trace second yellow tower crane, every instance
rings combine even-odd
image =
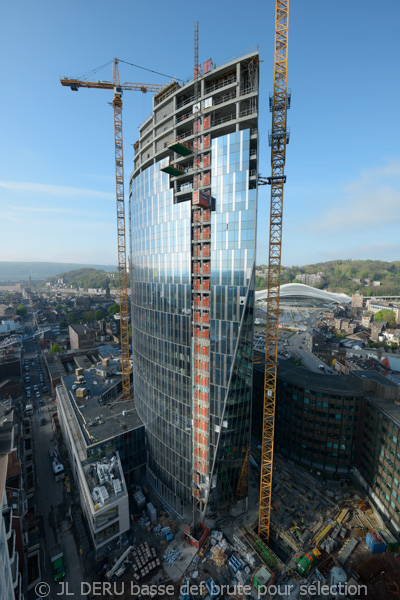
[[[275,19],[274,93],[270,100],[270,108],[272,112],[272,129],[268,136],[271,147],[271,161],[272,173],[267,182],[271,187],[269,246],[269,255],[267,289],[266,340],[262,444],[260,488],[259,522],[258,535],[264,541],[268,542],[269,537],[272,487],[273,463],[274,428],[276,393],[278,343],[279,304],[281,262],[283,199],[284,184],[286,179],[284,172],[286,148],[289,138],[286,119],[290,100],[287,91],[287,63],[288,41],[289,0],[276,0]]]

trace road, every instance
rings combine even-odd
[[[55,583],[52,579],[49,549],[55,544],[61,542],[63,549],[66,574],[64,581],[68,582],[70,592],[75,595],[70,597],[76,600],[81,600],[80,587],[81,581],[86,581],[73,535],[70,528],[71,523],[69,515],[70,498],[65,488],[63,481],[55,481],[52,470],[49,449],[55,440],[55,433],[52,415],[55,410],[55,405],[49,393],[42,398],[45,404],[41,407],[39,399],[34,398],[30,400],[35,407],[32,417],[32,429],[35,441],[34,445],[37,489],[36,496],[36,509],[41,522],[42,546],[41,565],[42,581],[48,583],[51,589],[50,598],[56,598],[62,589],[59,583]],[[40,387],[39,365],[42,361],[40,356],[40,363],[36,359],[34,340],[26,340],[24,344],[24,360],[29,359],[29,367],[30,385],[32,392],[34,384]],[[45,373],[44,364],[42,370],[46,386],[50,391],[50,384]],[[46,425],[41,425],[42,418],[46,418]],[[36,366],[31,366],[34,361]]]
[[[314,372],[322,372],[318,365],[322,365],[325,367],[325,371],[332,370],[332,367],[323,362],[323,361],[310,352],[305,343],[305,333],[293,334],[288,341],[289,345],[285,347],[285,350],[291,354],[294,358],[298,357],[307,369]]]

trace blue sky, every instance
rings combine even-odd
[[[274,0],[249,3],[235,2],[142,2],[122,0],[118,3],[95,0],[60,2],[22,0],[2,5],[0,122],[2,138],[0,149],[0,260],[50,261],[108,264],[117,262],[114,169],[112,92],[82,89],[76,94],[59,84],[60,76],[79,76],[115,57],[184,79],[191,74],[193,66],[193,25],[198,18],[200,29],[200,60],[211,58],[218,64],[247,48],[260,44],[260,173],[270,174],[270,154],[266,138],[272,122],[267,99],[273,84]],[[288,114],[291,137],[287,152],[282,263],[299,265],[338,258],[365,258],[391,260],[400,259],[400,162],[398,104],[400,95],[398,26],[400,15],[400,0],[292,0],[290,5],[288,85],[292,91],[292,107]],[[139,126],[151,112],[151,95],[127,92],[124,96],[124,148],[126,183],[132,167],[133,149]],[[267,262],[269,188],[260,188],[257,263]],[[121,64],[121,81],[164,83],[166,78]],[[111,64],[95,77],[111,80]]]

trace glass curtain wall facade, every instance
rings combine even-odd
[[[197,189],[196,181],[179,184],[179,178],[161,171],[167,151],[157,153],[158,142],[154,141],[155,158],[153,164],[148,164],[150,143],[145,140],[157,138],[157,128],[152,136],[148,121],[141,132],[144,141],[139,140],[135,164],[143,162],[143,167],[137,168],[131,179],[132,308],[135,406],[146,428],[147,474],[149,482],[167,503],[180,514],[193,505],[193,428],[192,275],[192,259],[191,189]],[[249,109],[240,96],[256,93],[258,80],[255,75],[253,88],[246,87],[249,60],[227,65],[230,75],[223,74],[212,86],[203,78],[201,86],[203,95],[225,86],[234,86],[239,80],[236,91],[217,100],[219,112],[224,110],[224,102],[230,103],[228,125],[223,124],[219,131],[214,131],[213,124],[220,125],[223,117],[216,119],[210,113],[207,133],[210,143],[206,164],[211,176],[206,190],[211,196],[210,356],[209,413],[207,421],[209,445],[209,469],[206,510],[210,514],[231,506],[238,498],[237,489],[250,441],[254,288],[257,198],[257,119],[256,98]],[[190,91],[182,89],[172,101],[170,97],[163,103],[173,115],[174,107],[191,104]],[[185,177],[194,170],[186,159]],[[177,122],[184,123],[192,117],[189,111],[183,120],[177,116]],[[160,119],[170,119],[166,109],[160,111]],[[153,124],[159,119],[155,111]]]
[[[171,506],[180,513],[190,498],[191,480],[191,404],[190,335],[190,203],[174,204],[173,190],[169,189],[169,176],[159,170],[159,164],[154,164],[132,181],[132,245],[134,274],[133,301],[134,390],[136,408],[145,426],[147,435],[147,466],[150,483]]]

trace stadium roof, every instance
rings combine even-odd
[[[304,304],[306,302],[324,304],[346,304],[351,303],[351,298],[345,294],[330,292],[298,283],[289,283],[280,286],[280,300],[286,303],[291,302],[294,304],[300,303]],[[263,290],[255,293],[255,301],[267,299],[267,290]]]

